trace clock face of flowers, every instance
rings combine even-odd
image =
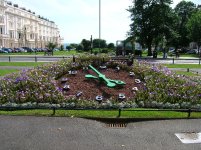
[[[118,99],[123,97],[124,100],[128,100],[134,98],[137,91],[143,88],[144,86],[139,79],[135,76],[134,72],[129,72],[118,66],[118,70],[117,67],[107,67],[105,64],[104,66],[96,67],[96,71],[93,70],[88,68],[89,69],[82,68],[75,71],[78,72],[74,75],[70,74],[66,74],[58,80],[58,86],[62,88],[66,87],[66,84],[70,86],[69,90],[63,90],[63,95],[67,98],[71,98],[75,96],[78,91],[82,91],[82,95],[78,97],[81,99],[96,100],[98,96],[101,100],[114,99]],[[112,84],[114,84],[115,85],[111,87],[107,85],[109,84],[103,80],[99,79],[99,75],[95,72],[97,71],[107,80],[113,81]],[[123,94],[123,96],[119,96],[119,94]],[[66,82],[63,81],[65,80]]]
[[[109,57],[91,56],[85,56],[74,59],[76,61],[68,60],[63,60],[51,64],[49,63],[45,65],[31,69],[7,75],[0,80],[0,105],[11,105],[16,106],[21,105],[26,106],[35,106],[47,104],[49,107],[55,104],[59,107],[78,108],[106,108],[133,107],[173,108],[194,108],[201,109],[201,83],[199,77],[188,77],[174,73],[164,66],[158,65],[154,65],[144,61],[135,61],[131,67],[124,61],[112,61]],[[102,80],[105,76],[105,79],[100,81],[99,75],[89,68],[89,64],[95,67],[102,75]],[[116,84],[121,84],[117,86],[108,85],[107,79]],[[121,85],[122,82],[125,82],[125,85]]]

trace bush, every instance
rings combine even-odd
[[[108,53],[108,49],[103,49],[102,48],[101,53]]]

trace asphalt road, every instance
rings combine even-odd
[[[193,120],[177,120],[155,121],[151,121],[137,122],[129,123],[126,128],[109,128],[104,125],[106,124],[96,121],[76,118],[44,117],[22,116],[0,116],[0,150],[201,150],[201,144],[184,144],[173,134],[183,132],[201,132],[201,119]]]
[[[54,62],[60,60],[64,58],[70,58],[73,56],[64,56],[66,57],[62,56],[36,56],[38,55],[34,56],[33,55],[31,56],[25,56],[27,55],[22,56],[18,56],[12,55],[14,56],[0,56],[0,62],[10,62],[8,61],[13,62]]]
[[[0,56],[0,62],[32,62],[54,62],[60,60],[64,58],[71,58],[74,56],[43,56],[35,55],[37,56],[31,55],[25,55],[17,56],[13,55],[11,56]],[[161,59],[163,58],[155,59],[150,58],[146,57],[148,58],[143,58],[142,61],[146,60],[152,63],[158,63],[173,64],[173,61],[176,64],[197,64],[201,63],[201,62],[198,58],[186,57],[182,57],[175,59],[177,58],[170,57],[167,59]]]

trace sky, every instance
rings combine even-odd
[[[64,38],[64,43],[81,43],[82,39],[86,39],[90,40],[91,34],[94,38],[92,39],[99,38],[99,0],[11,0],[13,4],[17,4],[21,7],[25,7],[25,8],[35,12],[36,14],[44,17],[55,22],[57,24],[60,31],[60,36]],[[131,23],[130,18],[130,13],[126,10],[132,4],[132,0],[101,0],[101,39],[105,39],[109,43],[114,43],[118,40],[123,40],[127,37],[127,33],[130,29],[129,24]],[[173,0],[172,8],[178,3],[182,0]],[[196,4],[201,4],[200,0],[190,0]]]

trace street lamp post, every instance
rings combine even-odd
[[[99,54],[100,52],[100,47],[101,33],[101,0],[99,0]]]

